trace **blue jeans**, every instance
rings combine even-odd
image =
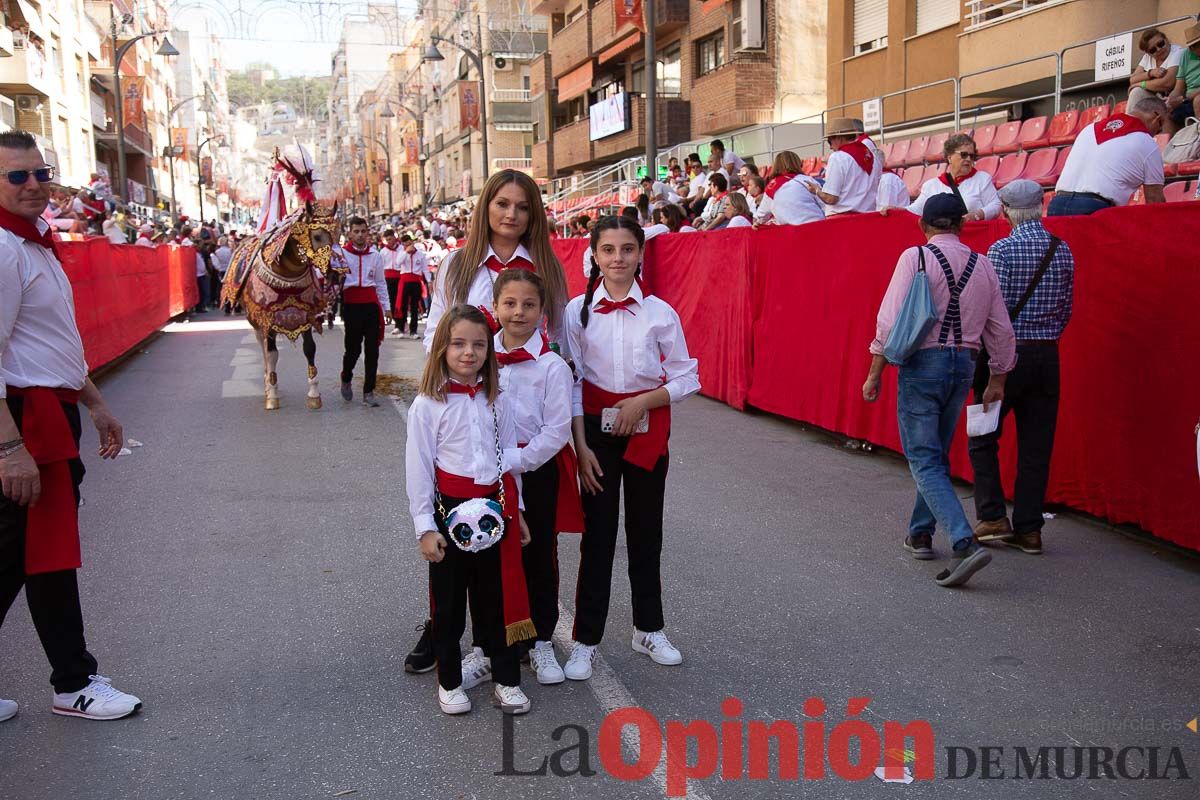
[[[1111,205],[1095,198],[1083,197],[1068,197],[1061,195],[1056,195],[1051,201],[1047,210],[1047,216],[1066,216],[1089,215],[1103,209],[1112,207]]]
[[[975,362],[971,351],[964,349],[942,349],[935,347],[917,351],[899,370],[898,419],[902,445],[917,487],[917,495],[909,526],[909,535],[932,534],[939,522],[954,544],[972,537],[972,530],[950,479],[949,452],[951,441],[974,377]]]

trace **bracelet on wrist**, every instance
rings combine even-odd
[[[0,450],[10,449],[24,442],[23,437],[19,436],[11,441],[0,442]]]
[[[4,449],[0,449],[0,459],[6,458],[16,453],[24,448],[24,444],[23,441],[11,447]]]

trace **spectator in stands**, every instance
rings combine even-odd
[[[910,199],[908,188],[899,174],[899,170],[889,170],[885,168],[881,175],[879,186],[877,192],[877,209],[882,212],[892,208],[903,208],[908,206]]]
[[[725,224],[724,210],[729,196],[728,185],[725,175],[719,172],[714,172],[710,174],[708,186],[708,199],[701,217],[703,224],[699,227],[703,230],[709,230],[721,227]]]
[[[688,194],[683,198],[685,205],[691,215],[697,215],[701,213],[707,200],[707,186],[708,178],[697,153],[691,153],[688,157],[688,172],[690,179]]]
[[[1187,50],[1180,56],[1175,85],[1166,101],[1171,113],[1171,122],[1175,129],[1183,127],[1188,117],[1197,116],[1196,96],[1200,94],[1200,23],[1185,29],[1185,43]]]
[[[1001,203],[991,174],[976,169],[977,149],[975,142],[971,136],[961,133],[950,136],[942,148],[948,164],[947,172],[925,182],[918,197],[906,208],[913,213],[920,215],[927,200],[934,195],[946,193],[958,194],[968,211],[965,221],[993,219],[1000,215]],[[952,178],[956,185],[951,185]]]
[[[592,220],[587,214],[580,214],[575,220],[576,235],[583,237],[589,237]]]
[[[858,132],[855,119],[832,119],[827,130],[827,142],[834,151],[827,160],[825,185],[822,189],[814,183],[806,184],[806,188],[827,205],[826,216],[846,213],[875,212],[878,185],[882,171],[882,158],[877,157],[877,152],[866,136]]]
[[[126,234],[122,225],[115,215],[109,215],[102,220],[101,227],[103,236],[110,242],[114,244],[128,244],[128,239]]]
[[[737,173],[739,181],[744,193],[744,190],[750,178],[760,174],[756,165],[749,163],[744,163],[739,169]]]
[[[729,194],[723,214],[725,221],[724,227],[752,227],[752,212],[745,196],[735,192]]]
[[[659,235],[672,232],[670,228],[666,223],[664,215],[664,208],[654,208],[651,214],[652,224],[643,229],[644,239],[647,241]]]
[[[886,364],[884,350],[922,260],[939,318],[917,351],[899,366],[897,413],[902,445],[917,487],[917,496],[903,547],[916,559],[933,559],[932,534],[939,525],[952,541],[954,562],[935,577],[938,586],[960,586],[991,561],[991,555],[976,542],[949,473],[951,441],[976,371],[976,359],[981,346],[987,346],[990,375],[983,397],[985,404],[1003,402],[1007,375],[1016,362],[1014,334],[997,277],[988,258],[973,252],[958,239],[967,209],[955,195],[938,194],[925,203],[920,225],[929,243],[924,247],[908,249],[901,255],[879,310],[875,339],[870,343],[871,363],[862,394],[867,403],[878,399],[881,375]]]
[[[1068,244],[1052,237],[1042,224],[1042,189],[1035,181],[1017,180],[1007,185],[1000,193],[1005,215],[1012,226],[1011,235],[994,243],[988,251],[1010,314],[1025,299],[1012,324],[1016,340],[1017,363],[1006,382],[1000,425],[1010,410],[1016,419],[1018,452],[1012,524],[1008,521],[998,459],[1000,431],[968,439],[968,449],[975,477],[976,538],[981,542],[1001,542],[1035,555],[1042,552],[1043,507],[1056,426],[1059,392],[1059,359],[1058,342],[1072,314],[1074,260]],[[977,403],[984,387],[975,385]]]
[[[667,226],[670,232],[675,233],[680,232],[685,226],[686,219],[681,208],[676,204],[667,204],[660,211],[662,222]]]
[[[153,225],[147,223],[140,226],[138,230],[138,237],[135,244],[142,247],[154,247],[155,243],[153,237],[155,230]]]
[[[638,222],[639,215],[639,211],[637,207],[628,205],[621,208],[620,216],[627,217],[635,222]]]
[[[1141,185],[1147,203],[1164,203],[1164,170],[1162,157],[1154,137],[1162,128],[1168,116],[1166,103],[1156,97],[1143,98],[1128,114],[1115,114],[1086,127],[1078,134],[1057,184],[1056,193],[1048,209],[1049,216],[1090,214],[1104,208],[1126,205],[1137,188]]]
[[[731,151],[727,151],[721,139],[714,139],[710,145],[710,154],[716,154],[718,165],[724,169],[727,177],[738,175],[745,162],[738,155]],[[710,156],[710,170],[712,161]]]
[[[1181,58],[1187,50],[1183,47],[1171,44],[1165,34],[1156,28],[1150,28],[1142,33],[1139,40],[1139,47],[1144,54],[1130,78],[1130,87],[1127,106],[1134,106],[1142,99],[1148,96],[1158,96],[1163,99],[1167,99],[1175,87]],[[1167,133],[1174,133],[1176,127],[1172,121],[1167,127]]]
[[[639,195],[635,203],[637,209],[638,215],[637,219],[639,226],[647,226],[652,224],[650,212],[650,196],[644,193]]]
[[[743,193],[751,210],[752,219],[756,217],[761,201],[765,199],[764,191],[765,193],[766,181],[759,175],[755,173],[748,176],[743,185],[742,193]]]
[[[725,177],[727,185],[733,182],[731,174],[721,162],[721,156],[714,152],[710,154],[708,161],[708,173],[710,177],[715,174],[719,174]]]
[[[820,188],[815,180],[802,172],[802,162],[798,155],[791,151],[782,151],[776,155],[772,165],[772,176],[765,188],[765,197],[771,216],[776,224],[787,225],[802,224],[822,220],[826,217],[823,204],[814,191]]]

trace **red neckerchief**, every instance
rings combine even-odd
[[[394,243],[396,244],[388,245],[384,245],[385,248],[390,250],[395,251],[399,249],[399,243]]]
[[[853,142],[843,146],[837,151],[849,155],[866,174],[871,174],[873,167],[875,157],[872,148],[868,147],[865,143],[867,139],[866,135],[861,135]]]
[[[954,184],[959,185],[976,175],[978,170],[973,167],[967,174],[960,178],[954,179]],[[945,186],[951,186],[949,170],[938,177],[939,179]]]
[[[781,173],[771,178],[765,189],[765,194],[769,197],[773,199],[777,191],[788,182],[797,177],[798,173]]]
[[[58,259],[56,244],[49,230],[44,233],[40,232],[35,223],[1,208],[0,209],[0,226],[14,234],[32,243],[40,245],[50,251],[53,256]]]
[[[1121,113],[1112,115],[1095,123],[1094,128],[1095,137],[1098,144],[1102,144],[1114,138],[1134,133],[1141,132],[1149,135],[1149,131],[1141,119],[1127,114]]]
[[[499,257],[493,254],[487,258],[483,265],[494,273],[498,274],[505,269],[526,269],[530,271],[536,272],[536,268],[531,261],[521,256],[515,256],[506,264],[499,259]]]
[[[359,251],[351,241],[344,246],[345,250],[357,256],[364,256],[372,252],[372,246],[368,244],[365,250]]]
[[[725,198],[728,194],[728,190],[725,191],[720,193],[721,194],[714,195],[713,199],[719,202]]]
[[[536,357],[523,346],[508,352],[496,352],[498,362],[501,367],[510,366],[513,364],[531,361],[535,361]],[[541,333],[542,347],[539,355],[545,355],[551,351],[548,338],[544,332]]]
[[[635,298],[627,297],[620,301],[613,301],[607,298],[601,298],[598,303],[595,313],[602,314],[608,314],[620,309],[623,309],[635,317],[637,313],[628,307],[637,302]]]
[[[468,395],[473,399],[481,389],[483,383],[478,383],[474,386],[468,386],[452,381],[448,381],[445,386],[445,391],[449,394],[464,394]]]

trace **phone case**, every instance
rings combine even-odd
[[[612,433],[620,410],[616,408],[606,408],[602,409],[601,420],[601,431],[607,433]],[[649,422],[648,413],[644,413],[635,429],[635,433],[640,434],[648,433],[649,428]]]

